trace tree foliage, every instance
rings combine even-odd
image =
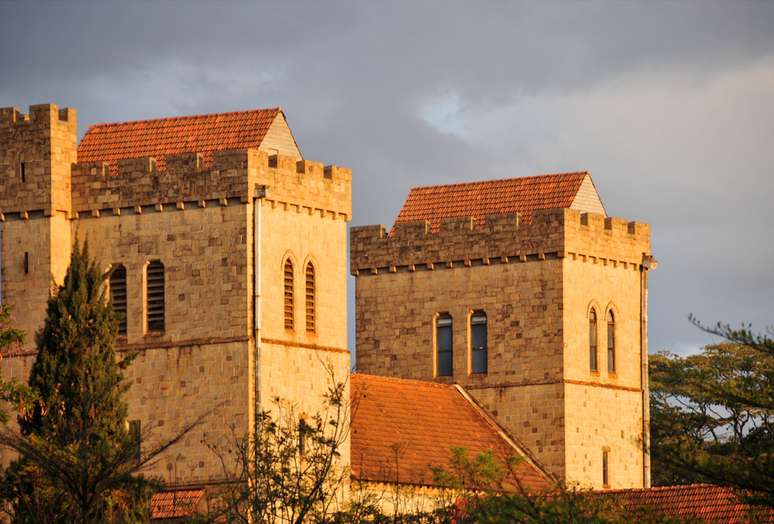
[[[0,307],[0,361],[10,351],[15,347],[19,346],[25,341],[24,333],[14,328],[10,325],[11,309],[10,305],[2,304]],[[0,374],[0,400],[17,404],[21,401],[25,394],[24,388],[16,382],[3,379],[2,374]],[[0,424],[6,423],[8,419],[8,415],[3,410],[0,404]]]
[[[317,522],[328,522],[342,507],[342,489],[350,471],[340,463],[342,448],[347,441],[349,430],[349,402],[346,383],[335,379],[332,367],[327,367],[330,383],[324,396],[321,412],[303,418],[294,405],[280,399],[274,399],[274,410],[258,412],[255,430],[246,436],[241,437],[235,434],[232,441],[223,445],[208,443],[210,448],[220,460],[224,476],[230,482],[216,494],[222,506],[211,515],[212,519],[224,519],[229,522],[249,522],[259,524]]]
[[[655,484],[670,484],[705,482],[738,488],[746,501],[774,506],[774,343],[768,336],[755,334],[748,325],[736,330],[724,324],[707,327],[692,318],[693,323],[708,332],[724,338],[724,342],[706,346],[701,353],[684,357],[663,353],[650,357],[651,415],[651,446],[652,468]]]
[[[18,523],[48,522],[113,523],[144,522],[148,520],[150,498],[158,484],[137,472],[178,441],[201,420],[194,421],[171,439],[149,450],[138,459],[139,439],[149,436],[148,430],[139,436],[128,431],[126,396],[129,386],[125,380],[124,371],[134,358],[127,354],[120,362],[112,348],[117,331],[117,319],[107,299],[105,285],[108,275],[101,272],[90,257],[86,243],[81,248],[76,242],[64,282],[48,301],[46,322],[36,338],[37,352],[18,417],[20,433],[5,429],[0,434],[0,443],[18,453],[19,458],[4,471],[0,493],[6,504],[12,521]]]

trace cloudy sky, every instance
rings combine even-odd
[[[0,1],[0,106],[19,106],[48,101],[78,108],[80,133],[93,123],[282,105],[306,158],[349,166],[354,172],[354,224],[391,223],[410,186],[589,169],[610,214],[653,224],[653,250],[661,265],[651,278],[651,348],[688,352],[711,340],[686,322],[690,312],[708,321],[752,322],[759,329],[772,322],[774,197],[774,2],[419,2],[124,2],[41,3]]]

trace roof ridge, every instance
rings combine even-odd
[[[282,106],[276,106],[267,108],[254,108],[242,110],[221,112],[189,115],[183,115],[145,119],[113,122],[104,122],[92,124],[87,130],[86,133],[97,127],[110,126],[116,126],[130,124],[158,122],[176,120],[185,120],[197,118],[209,117],[226,116],[244,114],[262,112],[277,112],[284,113]]]
[[[411,186],[410,191],[443,187],[445,188],[452,187],[472,185],[485,184],[518,180],[526,180],[553,177],[561,177],[577,175],[590,175],[590,171],[569,171],[571,172],[549,173],[545,173],[536,175],[482,180],[475,180],[460,182],[456,182],[448,184],[440,184],[421,186]]]
[[[364,377],[373,378],[387,382],[412,383],[419,385],[447,389],[456,389],[456,383],[443,383],[428,381],[429,380],[403,378],[390,376],[378,375],[360,372],[357,371],[351,374],[351,378]]]
[[[660,491],[693,489],[696,488],[716,488],[726,490],[731,490],[731,487],[705,483],[692,483],[690,484],[680,484],[665,486],[653,486],[645,488],[621,488],[605,490],[600,490],[599,494],[620,493],[645,492]]]

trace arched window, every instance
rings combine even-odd
[[[123,336],[127,336],[127,274],[126,269],[121,263],[113,267],[110,273],[109,281],[110,301],[118,321],[118,335]]]
[[[292,260],[289,257],[284,264],[284,323],[285,329],[292,330],[294,329],[294,269]]]
[[[487,373],[487,317],[485,311],[478,310],[473,312],[470,318],[471,340],[471,373]]]
[[[597,340],[597,315],[593,307],[589,313],[589,347],[590,369],[593,372],[598,372]]]
[[[615,373],[616,369],[615,352],[615,323],[614,316],[612,311],[608,311],[607,316],[607,350],[608,372],[611,373]]]
[[[307,263],[305,273],[305,302],[306,324],[306,332],[316,332],[316,294],[315,269],[311,261]]]
[[[163,332],[165,328],[165,272],[163,263],[157,259],[149,263],[146,270],[147,328],[148,331]]]
[[[436,320],[436,356],[437,376],[452,376],[453,372],[452,330],[452,317],[447,313],[441,313]]]

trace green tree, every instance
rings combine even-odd
[[[0,360],[14,347],[22,344],[24,340],[24,333],[12,327],[10,323],[11,309],[9,305],[0,305]],[[25,392],[23,387],[14,381],[6,381],[0,373],[0,401],[19,403],[24,395]],[[6,423],[8,419],[8,415],[3,410],[0,404],[0,424]]]
[[[654,484],[705,482],[738,488],[746,501],[774,507],[774,343],[769,336],[754,334],[748,325],[736,330],[723,323],[708,327],[691,318],[693,323],[707,332],[723,338],[724,342],[706,346],[699,354],[682,357],[667,353],[654,354],[650,360],[651,414],[651,451]]]
[[[112,344],[117,332],[117,321],[105,294],[105,276],[89,256],[87,244],[80,248],[76,242],[63,284],[48,301],[46,321],[36,340],[38,352],[29,377],[29,387],[36,401],[18,418],[21,434],[5,430],[0,435],[0,443],[16,451],[20,457],[6,470],[0,491],[7,502],[14,522],[78,522],[82,523],[123,522],[141,522],[147,520],[154,483],[136,473],[138,468],[176,441],[179,437],[154,450],[140,461],[136,459],[137,436],[130,433],[126,425],[127,411],[125,395],[129,386],[124,382],[124,370],[132,360],[131,355],[118,362]]]

